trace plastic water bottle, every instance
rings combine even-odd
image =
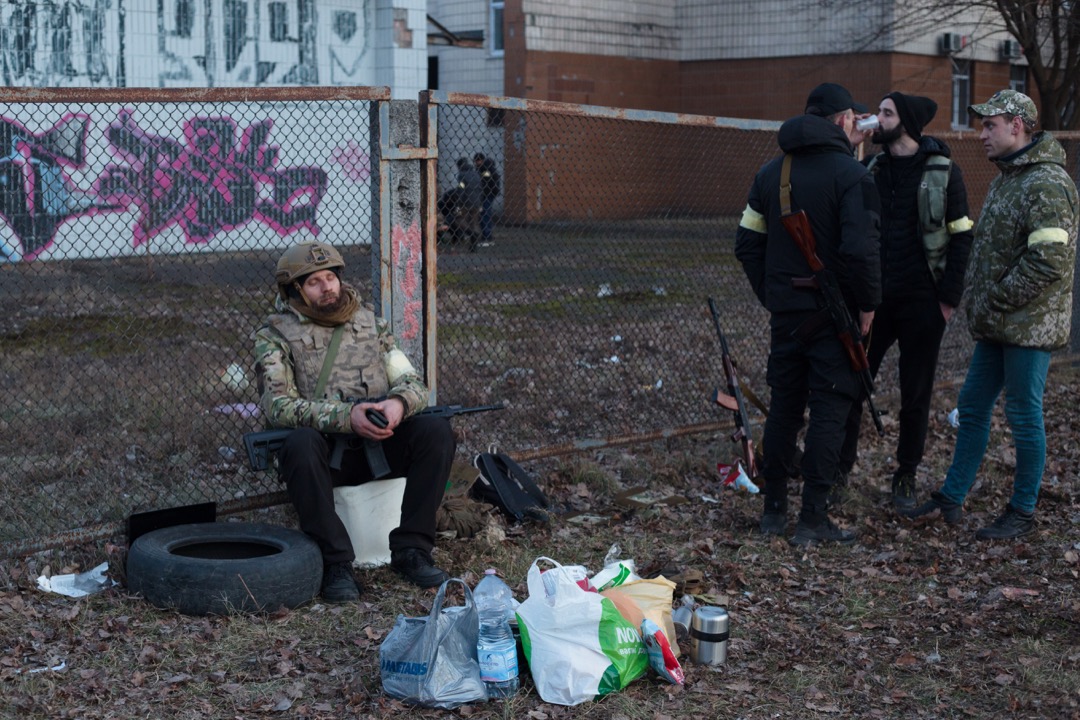
[[[495,569],[488,569],[473,591],[473,598],[479,614],[479,627],[478,656],[481,675],[491,698],[504,698],[513,696],[519,688],[519,682],[516,644],[509,621],[514,614],[515,604],[511,589],[496,575]]]

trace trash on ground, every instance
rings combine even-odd
[[[105,562],[86,572],[77,574],[55,575],[51,577],[38,576],[37,583],[40,590],[78,598],[99,592],[116,584],[116,583],[105,575],[108,569],[108,563]]]

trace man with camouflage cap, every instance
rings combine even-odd
[[[356,290],[339,279],[345,260],[332,246],[319,242],[305,242],[286,250],[277,263],[275,311],[254,335],[261,410],[270,426],[293,429],[278,454],[279,472],[298,514],[301,529],[319,543],[324,563],[321,595],[326,602],[357,601],[362,589],[352,573],[353,547],[345,527],[335,512],[333,487],[365,483],[374,479],[362,447],[344,449],[338,468],[331,467],[332,434],[354,435],[381,446],[392,476],[406,476],[399,526],[390,533],[391,567],[416,585],[435,588],[449,576],[433,565],[436,516],[450,472],[456,441],[448,419],[416,414],[427,406],[429,392],[383,322],[378,321],[370,306],[360,304]],[[385,428],[373,423],[366,415],[373,408],[387,419]]]
[[[957,524],[962,516],[962,505],[974,481],[989,441],[991,416],[997,399],[1004,389],[1006,414],[1016,450],[1016,464],[1011,497],[1004,511],[992,524],[975,532],[978,539],[1012,539],[1034,531],[1034,514],[1046,458],[1043,398],[1051,351],[1067,344],[1070,329],[1079,201],[1075,185],[1064,167],[1066,156],[1062,146],[1046,132],[1033,133],[1039,115],[1031,98],[1011,89],[996,92],[986,103],[969,106],[969,112],[981,119],[981,138],[988,157],[1002,172],[990,185],[977,225],[968,273],[969,295],[966,317],[977,344],[958,400],[959,428],[953,459],[942,487],[926,503],[904,514],[914,518],[939,511],[947,523]]]

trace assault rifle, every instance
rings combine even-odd
[[[334,433],[327,436],[333,440],[333,444],[329,464],[332,469],[340,469],[344,449],[356,447],[362,441],[374,479],[384,477],[391,472],[379,442],[361,437],[352,433]],[[271,455],[280,449],[288,435],[296,428],[280,428],[246,433],[243,437],[250,467],[254,471],[264,471],[268,469]],[[505,409],[505,404],[468,407],[457,405],[448,405],[428,407],[416,414],[447,418],[463,414]],[[372,408],[367,414],[370,421],[385,428],[386,418]]]
[[[792,278],[792,287],[818,290],[822,293],[829,317],[845,350],[850,366],[858,375],[867,407],[879,436],[884,436],[885,432],[880,416],[873,403],[873,383],[859,325],[851,315],[834,275],[824,265],[816,253],[816,244],[809,218],[804,210],[782,214],[780,219],[785,229],[799,248],[813,273],[809,278]]]
[[[748,477],[752,480],[758,476],[756,465],[751,428],[743,395],[736,370],[736,365],[730,354],[729,348],[720,324],[718,311],[714,299],[709,296],[708,303],[721,347],[721,356],[724,373],[727,383],[727,394],[723,393],[718,387],[715,392],[715,403],[729,410],[733,411],[736,429],[731,436],[732,441],[741,444],[743,459]]]

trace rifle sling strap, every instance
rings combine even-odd
[[[781,217],[791,214],[792,210],[791,205],[791,184],[790,180],[792,157],[790,153],[784,155],[781,168],[780,185]]]
[[[324,360],[314,393],[316,398],[321,398],[323,394],[339,348],[344,329],[344,323],[336,327],[333,332],[326,356]]]

